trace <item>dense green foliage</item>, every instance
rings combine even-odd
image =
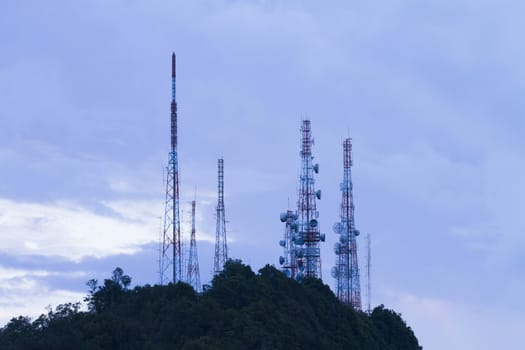
[[[65,304],[31,322],[28,318],[20,317],[12,319],[0,332],[0,349],[182,349],[186,350],[213,349],[351,349],[403,350],[421,349],[412,331],[397,314],[380,306],[369,315],[355,311],[341,304],[327,286],[317,279],[306,279],[301,283],[295,282],[273,267],[267,265],[256,274],[248,267],[237,261],[229,261],[221,274],[213,279],[212,286],[207,286],[203,294],[198,296],[188,284],[181,283],[164,286],[146,286],[127,289],[132,279],[117,268],[110,279],[106,279],[101,287],[95,280],[88,281],[90,292],[86,300],[88,304],[88,312],[79,311],[79,304]]]

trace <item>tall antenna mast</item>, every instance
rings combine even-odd
[[[371,236],[369,232],[367,235],[367,267],[366,265],[367,273],[367,313],[370,314],[371,312]]]
[[[315,186],[314,174],[319,172],[319,164],[313,164],[312,147],[314,142],[311,133],[311,129],[310,120],[306,119],[302,121],[301,130],[301,172],[299,180],[297,211],[295,214],[289,210],[281,215],[280,220],[286,223],[285,230],[285,239],[279,242],[284,249],[284,255],[279,258],[282,268],[287,275],[298,280],[307,277],[321,278],[321,263],[319,242],[324,242],[326,236],[320,233],[318,220],[319,214],[316,208],[316,199],[321,200],[321,190],[315,191]]]
[[[336,256],[336,264],[332,269],[332,275],[336,280],[336,293],[339,300],[346,304],[350,305],[357,310],[361,310],[361,298],[359,268],[358,266],[356,237],[359,235],[359,231],[355,228],[353,194],[351,175],[352,160],[351,155],[352,148],[351,139],[347,138],[343,143],[344,163],[344,172],[343,181],[340,186],[342,193],[342,198],[340,212],[340,221],[334,225],[334,232],[340,235],[339,240],[335,245],[334,249]]]
[[[165,207],[163,236],[160,261],[160,284],[165,284],[169,282],[168,271],[171,266],[172,270],[171,282],[176,283],[182,280],[182,256],[179,199],[179,176],[178,163],[177,140],[177,113],[176,90],[176,57],[174,52],[172,55],[172,90],[171,113],[171,148],[168,158],[166,185]],[[172,251],[170,255],[170,247]]]
[[[215,246],[214,269],[214,274],[217,274],[222,271],[224,265],[228,258],[226,234],[226,225],[224,201],[224,162],[223,158],[218,158],[218,201],[216,209],[216,237]]]
[[[192,204],[192,220],[191,235],[190,242],[189,255],[187,267],[187,273],[186,275],[187,279],[187,283],[192,285],[196,292],[201,292],[200,276],[198,258],[197,252],[196,237],[195,213],[196,211],[196,200],[193,200],[191,204]]]

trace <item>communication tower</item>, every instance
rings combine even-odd
[[[192,210],[191,233],[189,253],[187,268],[186,281],[194,288],[196,292],[200,292],[201,288],[199,267],[197,251],[196,238],[195,211],[196,213],[196,200],[192,200]]]
[[[284,250],[284,255],[279,257],[279,262],[282,267],[282,269],[288,277],[296,278],[298,270],[297,259],[294,242],[292,242],[292,237],[297,234],[298,225],[296,221],[298,218],[296,214],[291,210],[287,210],[286,212],[282,213],[280,217],[281,221],[285,223],[285,230],[284,239],[280,240],[279,244]]]
[[[162,244],[160,255],[160,284],[165,284],[171,281],[168,275],[170,267],[172,268],[171,282],[176,283],[182,280],[182,257],[181,236],[179,202],[179,176],[178,163],[177,140],[177,113],[176,90],[176,57],[174,52],[172,55],[172,90],[171,113],[171,148],[168,157],[165,204],[164,222]]]
[[[343,181],[340,186],[342,193],[342,198],[340,210],[340,222],[336,223],[333,228],[335,233],[339,235],[339,241],[335,243],[334,249],[336,256],[336,264],[331,271],[333,276],[336,280],[337,285],[336,292],[338,299],[345,303],[350,305],[357,310],[361,310],[361,301],[360,280],[358,263],[356,237],[360,234],[355,226],[353,196],[351,174],[352,159],[351,155],[352,147],[350,137],[343,142],[344,164],[344,168]]]
[[[371,309],[371,236],[369,232],[367,235],[367,263],[366,267],[367,277],[367,313],[370,314],[372,310]]]
[[[314,172],[316,175],[319,171],[319,164],[313,164],[312,147],[314,143],[311,133],[311,121],[306,119],[302,121],[301,130],[301,173],[299,178],[298,193],[297,210],[294,215],[291,211],[281,214],[281,221],[286,223],[285,232],[285,239],[279,243],[284,247],[285,255],[280,257],[280,261],[286,274],[295,279],[300,280],[304,277],[308,277],[321,278],[321,263],[319,242],[325,242],[325,235],[320,233],[319,224],[319,213],[316,208],[316,199],[321,200],[321,190],[315,190]]]
[[[226,225],[224,201],[224,162],[223,158],[218,158],[218,201],[216,209],[216,238],[215,245],[214,268],[214,274],[217,274],[222,271],[224,265],[228,258],[226,234]]]

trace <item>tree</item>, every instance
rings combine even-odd
[[[25,317],[13,318],[0,332],[0,349],[32,349],[182,349],[186,350],[211,349],[313,349],[408,350],[420,350],[418,342],[412,331],[398,314],[381,306],[375,309],[371,315],[356,311],[342,304],[321,280],[305,278],[301,283],[287,277],[273,266],[267,265],[256,274],[251,268],[240,261],[229,260],[220,274],[216,276],[203,294],[197,294],[190,285],[181,282],[162,286],[140,286],[130,289],[131,279],[121,268],[116,268],[100,287],[96,280],[89,280],[88,312],[79,311],[79,304],[64,304],[32,321]]]
[[[117,267],[112,273],[111,279],[104,279],[104,286],[98,286],[98,281],[94,279],[89,280],[86,284],[90,289],[89,294],[85,299],[88,304],[88,309],[92,312],[101,312],[108,309],[117,302],[128,288],[131,282],[131,277],[124,274],[123,268]]]

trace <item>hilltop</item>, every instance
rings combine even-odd
[[[32,321],[25,317],[13,318],[0,332],[0,349],[181,349],[185,350],[212,349],[305,349],[416,350],[421,349],[414,334],[398,314],[381,306],[375,308],[370,315],[356,311],[340,303],[329,288],[318,279],[305,279],[300,283],[288,278],[274,267],[267,265],[256,274],[247,266],[238,261],[230,261],[225,266],[224,271],[214,278],[210,286],[205,286],[203,294],[197,294],[189,285],[182,283],[128,288],[131,280],[119,267],[100,287],[95,280],[87,282],[91,289],[86,299],[89,311],[81,311],[78,304],[64,304]]]

